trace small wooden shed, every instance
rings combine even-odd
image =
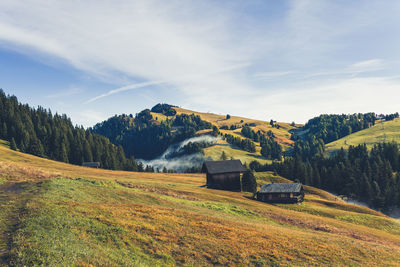
[[[84,162],[83,161],[82,166],[87,167],[96,168],[100,168],[100,163],[98,162]]]
[[[260,190],[257,194],[257,199],[261,201],[273,203],[295,203],[302,202],[304,198],[304,191],[303,187],[301,183],[276,183],[272,184],[265,184],[261,186]]]
[[[245,172],[246,170],[242,164],[240,160],[226,160],[224,161],[205,161],[202,168],[202,172],[205,172],[207,176],[207,186],[211,188],[215,188],[219,189],[235,191],[241,191],[241,184],[240,177],[241,173]]]

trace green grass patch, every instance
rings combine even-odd
[[[362,225],[381,230],[390,233],[399,235],[400,233],[400,221],[397,221],[393,219],[389,219],[372,215],[364,214],[355,214],[353,215],[348,215],[336,216],[335,219],[348,222],[355,224]]]
[[[220,160],[222,154],[224,151],[228,159],[234,158],[235,159],[240,159],[243,164],[245,163],[249,164],[251,162],[255,160],[259,161],[262,164],[270,163],[273,161],[269,160],[268,160],[261,156],[261,154],[256,152],[254,153],[249,152],[242,150],[239,149],[232,145],[225,143],[218,143],[204,149],[204,154],[205,158],[210,158],[214,160]]]
[[[276,175],[272,172],[255,172],[254,174],[257,180],[258,185],[274,183],[292,183],[292,181],[288,179],[282,177],[278,175]]]
[[[117,204],[129,200],[133,202],[136,198],[119,190],[119,184],[112,182],[103,182],[80,179],[75,180],[61,178],[40,182],[36,184],[35,196],[26,205],[24,211],[20,214],[21,220],[14,235],[11,252],[11,264],[18,266],[59,266],[89,264],[107,266],[171,265],[175,263],[170,256],[159,253],[150,254],[140,248],[134,237],[128,237],[128,230],[114,221],[112,215],[93,205],[104,198],[108,199],[107,206],[111,203]]]
[[[11,263],[17,266],[35,266],[39,265],[52,266],[60,266],[73,265],[81,263],[85,263],[97,265],[122,265],[127,266],[142,265],[146,265],[150,263],[155,263],[135,246],[124,242],[124,237],[126,230],[118,226],[108,225],[102,222],[83,216],[79,216],[69,212],[66,207],[54,205],[50,205],[46,203],[38,202],[40,207],[28,207],[29,211],[20,226],[14,238],[11,251],[12,259]]]
[[[47,201],[58,202],[67,202],[69,201],[93,203],[128,203],[159,204],[157,198],[147,195],[139,194],[133,190],[125,187],[114,181],[94,180],[79,178],[75,179],[59,178],[43,181],[38,183],[38,187],[44,192],[42,197]]]
[[[244,208],[240,206],[227,203],[211,202],[195,202],[196,206],[219,212],[221,212],[232,215],[246,217],[252,218],[254,217],[258,217],[260,216],[256,213],[250,210]]]
[[[374,126],[357,132],[326,145],[325,149],[326,153],[330,154],[331,153],[341,149],[342,147],[347,150],[350,145],[354,146],[365,143],[368,148],[372,148],[375,144],[385,142],[392,142],[390,141],[400,142],[400,119],[394,119],[396,120],[380,123],[378,123]]]

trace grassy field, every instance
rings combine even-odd
[[[365,143],[370,149],[374,144],[385,142],[389,142],[393,141],[400,142],[400,119],[394,119],[396,120],[376,124],[376,125],[370,128],[357,132],[333,142],[326,145],[326,153],[331,153],[338,150],[342,147],[346,149],[351,145],[357,145]]]
[[[204,149],[204,155],[206,159],[211,158],[214,160],[220,160],[223,152],[224,152],[228,159],[240,159],[243,164],[245,163],[249,164],[252,161],[256,160],[263,164],[267,163],[271,163],[271,160],[266,159],[260,155],[259,150],[254,153],[248,152],[235,147],[235,146],[229,144],[223,140],[219,140],[213,145]]]
[[[0,174],[2,181],[0,187],[0,265],[31,266],[35,265],[56,266],[136,266],[215,265],[242,266],[246,265],[305,266],[329,265],[342,266],[397,266],[400,261],[400,223],[378,212],[360,206],[350,205],[328,193],[312,187],[306,187],[305,202],[301,204],[272,205],[252,200],[250,193],[230,192],[204,188],[205,178],[204,174],[182,174],[138,173],[85,168],[52,161],[13,151],[4,142],[0,144]],[[258,183],[281,182],[286,180],[269,172],[257,173]]]

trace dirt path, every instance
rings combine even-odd
[[[8,183],[0,186],[0,266],[8,266],[10,259],[10,250],[14,234],[17,229],[20,220],[20,216],[23,211],[26,204],[31,194],[25,190],[24,185],[26,183]]]

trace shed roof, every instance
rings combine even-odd
[[[223,161],[204,161],[202,170],[210,174],[230,173],[235,172],[245,172],[246,170],[243,165],[242,165],[240,160],[227,160]]]
[[[300,183],[276,183],[272,184],[266,184],[262,185],[259,192],[262,193],[296,193],[300,192],[302,188],[302,184]]]

